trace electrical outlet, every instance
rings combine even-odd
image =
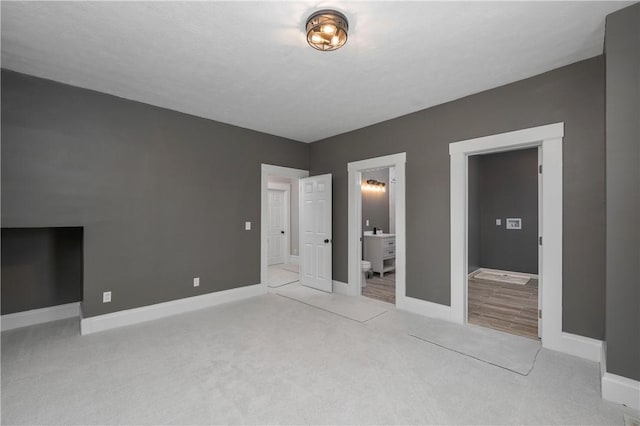
[[[366,219],[365,224],[368,228],[369,225],[369,219]]]
[[[107,292],[103,292],[103,303],[107,303],[111,302],[111,299],[112,295],[111,291],[105,291]]]
[[[251,223],[252,222],[249,221],[245,222],[245,230],[251,230]]]
[[[199,287],[200,285],[200,279],[199,277],[195,277],[194,279],[193,277],[193,286],[195,287]]]
[[[496,226],[501,226],[501,219],[496,219]]]

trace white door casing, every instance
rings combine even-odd
[[[396,281],[395,285],[396,297],[396,307],[400,309],[407,309],[406,303],[409,299],[406,295],[406,222],[405,208],[406,188],[405,180],[406,152],[347,163],[348,179],[348,282],[345,293],[354,296],[361,296],[361,270],[362,248],[361,238],[362,232],[361,180],[363,171],[380,168],[393,168],[395,181],[394,190],[396,249]]]
[[[299,184],[300,198],[300,275],[301,285],[332,293],[332,177],[330,173],[323,175],[300,179]]]
[[[542,311],[544,321],[539,323],[542,343],[545,348],[571,353],[572,349],[562,330],[562,146],[564,134],[564,123],[557,123],[548,125],[457,142],[449,144],[451,181],[450,213],[451,251],[451,298],[450,315],[452,322],[467,323],[467,276],[468,272],[467,257],[468,237],[467,233],[468,221],[467,213],[468,181],[468,156],[534,147],[539,147],[543,172],[540,178],[540,208],[539,233],[543,244],[539,252],[539,307]],[[589,344],[580,345],[580,351],[590,351]]]
[[[268,240],[268,265],[280,264],[285,262],[285,237],[289,237],[285,233],[286,226],[285,195],[285,191],[279,190],[269,189],[268,194],[268,202],[269,206],[268,211],[269,215]]]

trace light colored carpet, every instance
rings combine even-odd
[[[293,264],[284,264],[283,267],[283,269],[293,272],[300,274],[299,273],[299,265]]]
[[[532,373],[524,377],[408,336],[406,327],[417,324],[427,327],[435,321],[393,309],[363,324],[286,298],[271,294],[160,320],[80,337],[77,321],[67,320],[2,332],[2,420],[3,424],[92,425],[326,424],[610,424],[623,425],[623,408],[600,399],[599,364],[542,349]]]
[[[533,368],[536,357],[541,347],[540,342],[536,340],[500,332],[487,328],[469,324],[461,325],[444,321],[433,321],[429,324],[416,324],[410,327],[409,334],[421,340],[476,359],[514,372],[523,375],[528,375]]]
[[[327,293],[296,284],[280,288],[275,293],[279,295],[347,318],[359,322],[364,322],[383,314],[389,310],[393,306],[385,303],[370,299],[358,297],[351,297],[339,294],[331,293]]]
[[[271,288],[276,288],[299,281],[299,273],[286,269],[284,265],[273,265],[268,267],[268,286]]]

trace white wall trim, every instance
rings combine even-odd
[[[542,144],[542,141],[549,139],[555,139],[564,137],[564,122],[557,123],[546,125],[515,131],[481,137],[453,143],[449,144],[449,151],[450,155],[459,154],[473,155],[474,154],[497,152],[538,146]]]
[[[260,274],[261,283],[264,287],[264,291],[268,292],[268,286],[267,233],[268,209],[268,176],[275,176],[299,179],[309,176],[309,171],[266,164],[261,164],[261,217],[260,222],[261,250],[260,263],[261,261]]]
[[[227,303],[241,300],[264,294],[266,294],[266,287],[261,284],[258,284],[205,294],[142,307],[81,319],[81,334],[83,335],[120,327],[158,319]]]
[[[487,272],[499,274],[507,274],[518,277],[525,277],[534,279],[538,279],[539,276],[537,274],[533,274],[521,272],[501,270],[488,268],[478,268],[473,272],[469,274],[469,278],[481,272]]]
[[[450,214],[451,256],[451,320],[460,323],[466,323],[467,317],[468,235],[468,156],[472,155],[535,147],[542,147],[542,162],[543,166],[542,183],[542,216],[540,234],[543,238],[542,255],[539,259],[540,286],[543,290],[541,307],[543,311],[541,336],[543,346],[549,349],[563,351],[573,347],[574,339],[563,338],[562,325],[562,229],[563,183],[562,174],[563,166],[562,147],[564,132],[564,123],[557,123],[452,143],[449,145],[451,180]]]
[[[602,350],[603,342],[599,340],[565,332],[562,332],[559,346],[553,349],[564,353],[592,361],[597,362],[601,362]]]
[[[439,304],[410,297],[404,297],[401,303],[397,308],[420,315],[443,320],[448,321],[452,321],[451,316],[451,310],[450,306]]]
[[[636,410],[640,410],[640,382],[635,380],[624,377],[607,372],[606,361],[606,341],[601,345],[601,358],[600,362],[601,368],[601,395],[603,399],[612,402],[625,405]]]
[[[8,330],[64,319],[76,317],[80,317],[80,302],[72,303],[37,309],[9,314],[0,316],[1,328],[2,331]]]
[[[371,169],[390,167],[395,167],[395,205],[396,263],[396,307],[402,306],[403,300],[406,296],[406,184],[406,152],[347,163],[348,179],[348,291],[351,295],[361,295],[361,273],[362,245],[360,239],[362,232],[362,217],[361,188],[362,172]]]
[[[602,382],[601,386],[602,390],[602,398],[608,401],[625,405],[636,410],[640,410],[640,382],[628,378],[605,372],[602,378]]]
[[[351,289],[348,284],[340,281],[334,280],[332,281],[333,287],[333,292],[349,296],[355,296],[352,291],[352,287]]]

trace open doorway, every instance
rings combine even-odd
[[[395,216],[395,166],[377,169],[362,171],[361,197],[362,213],[362,257],[363,277],[361,281],[361,295],[367,297],[389,303],[395,304],[396,253]]]
[[[525,149],[468,156],[468,287],[467,319],[470,323],[529,338],[538,339],[540,335],[538,326],[539,298],[539,169],[539,147]]]
[[[274,289],[299,282],[300,278],[299,245],[299,179],[309,176],[307,171],[262,164],[262,181],[261,256],[261,282],[270,289]]]
[[[370,297],[375,293],[384,295],[376,298],[403,308],[406,301],[405,286],[406,269],[405,200],[405,178],[406,152],[348,163],[349,193],[348,214],[349,218],[348,265],[348,284],[336,287],[337,291],[350,295],[358,296],[362,295]],[[363,212],[363,205],[366,210],[370,199],[380,206],[381,216],[376,216],[370,212]],[[368,257],[371,266],[364,269],[363,264]],[[384,195],[368,197],[369,192]],[[371,246],[370,250],[363,247],[368,241]],[[378,234],[376,229],[381,227],[382,233]],[[375,256],[372,251],[374,246],[377,251]],[[370,282],[375,285],[370,287]]]

